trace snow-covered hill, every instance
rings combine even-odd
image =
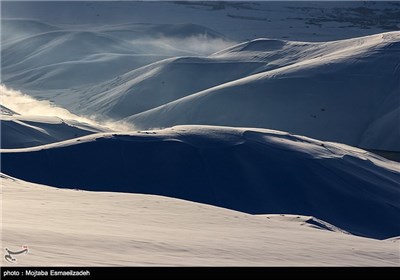
[[[198,63],[192,60],[190,66],[175,66],[181,69],[171,84],[176,85],[179,77],[191,77],[201,73],[213,74],[215,61],[222,62],[236,58],[237,64],[229,67],[243,70],[250,74],[241,61],[251,59],[254,74],[195,93],[183,83],[174,90],[177,96],[186,96],[170,103],[135,115],[126,119],[137,127],[146,129],[184,124],[200,124],[257,127],[276,129],[320,139],[344,143],[368,149],[400,151],[400,130],[399,126],[400,112],[400,32],[391,32],[360,38],[319,44],[295,43],[273,40],[258,40],[242,44],[212,56],[212,63]],[[147,85],[142,79],[122,97],[126,107],[117,106],[121,115],[124,107],[133,110],[141,106],[141,102],[148,104],[147,96],[154,103],[163,101],[163,91],[151,76]],[[166,96],[170,97],[167,80],[166,85]],[[225,75],[216,72],[215,79]],[[225,79],[233,78],[229,71]],[[126,105],[130,99],[133,107]],[[137,102],[131,100],[140,95]],[[260,65],[261,60],[270,61]],[[207,84],[199,77],[202,85]],[[112,98],[112,94],[108,93],[107,97]],[[157,72],[156,77],[163,76]],[[151,86],[158,90],[152,91]],[[231,73],[241,73],[238,70]]]
[[[2,171],[9,175],[33,182],[62,187],[101,191],[110,191],[155,194],[184,199],[257,214],[296,214],[314,216],[354,234],[378,238],[386,238],[400,235],[400,226],[393,222],[400,216],[399,189],[400,172],[399,164],[347,146],[322,142],[308,138],[270,130],[255,129],[194,126],[180,126],[169,129],[121,134],[96,134],[63,142],[25,149],[2,150]]]
[[[180,57],[163,60],[118,76],[113,79],[82,90],[81,97],[83,103],[92,110],[117,119],[145,111],[189,95],[209,88],[259,73],[330,54],[335,51],[342,51],[360,43],[357,39],[352,43],[325,43],[321,44],[301,42],[295,42],[267,39],[259,39],[244,43],[225,49],[207,57]]]
[[[180,124],[200,124],[259,127],[282,130],[323,140],[336,141],[367,149],[394,152],[400,152],[398,120],[400,116],[398,95],[400,91],[399,31],[382,33],[391,30],[399,30],[399,5],[395,2],[247,2],[145,2],[97,3],[5,2],[2,13],[2,81],[9,87],[21,90],[40,99],[47,99],[77,114],[124,120],[144,129],[170,126]],[[377,33],[381,34],[358,38],[352,38]],[[62,9],[62,15],[53,12]],[[345,38],[353,39],[326,42]]]
[[[107,128],[91,124],[83,123],[73,120],[64,120],[57,117],[19,116],[21,115],[7,116],[3,115],[0,117],[1,127],[1,148],[6,149],[23,148],[42,145],[66,140],[100,132],[111,131]]]
[[[41,266],[112,266],[186,265],[193,266],[300,266],[333,266],[398,266],[398,240],[375,240],[342,233],[328,224],[313,218],[301,216],[279,215],[258,216],[186,201],[157,196],[108,192],[92,192],[58,189],[26,182],[1,174],[2,190],[2,245],[12,250],[19,250],[23,244],[29,247],[29,254],[16,256],[17,264],[9,264],[2,257],[2,265]]]
[[[43,100],[37,100],[20,92],[8,89],[4,86],[0,85],[1,102],[0,107],[1,148],[5,149],[14,148],[23,148],[42,145],[61,141],[100,132],[111,132],[112,130],[106,126],[100,125],[88,119],[77,116],[62,108],[54,106],[50,102]]]
[[[0,90],[1,160],[2,246],[16,251],[22,244],[29,246],[29,255],[18,255],[18,265],[241,265],[399,265],[400,165],[361,148],[398,160],[400,148],[400,4],[396,2],[344,1],[301,2],[131,1],[2,1],[1,6],[1,79]]]
[[[127,38],[155,29],[152,25],[123,25],[116,27],[103,27],[102,31],[53,31],[14,41],[3,52],[3,70],[5,83],[37,97],[48,99],[76,113],[120,120],[144,129],[164,127],[185,124],[198,124],[258,127],[282,130],[319,139],[344,143],[366,149],[388,151],[400,151],[400,130],[398,124],[400,113],[399,95],[400,91],[400,32],[392,32],[352,39],[321,43],[295,42],[272,39],[259,39],[237,45],[218,52],[210,56],[182,57],[168,59],[141,66],[164,57],[159,50],[150,51],[150,56],[139,49],[135,54],[134,43],[128,43]],[[168,27],[159,25],[160,32],[171,35],[181,32],[183,37],[208,32],[213,40],[222,40],[223,36],[195,26]],[[52,41],[40,40],[40,46],[34,46],[31,40],[51,35]],[[122,33],[126,38],[107,34],[111,30]],[[180,53],[173,50],[169,55]],[[132,60],[126,59],[127,54]]]
[[[31,25],[31,20],[17,19],[3,19],[4,24],[3,29],[5,34],[2,38],[2,80],[8,85],[19,89],[40,90],[67,90],[71,88],[101,82],[137,68],[168,57],[183,55],[201,55],[208,54],[233,44],[222,35],[207,28],[191,24],[179,24],[173,25],[163,24],[126,24],[113,26],[95,27],[70,26],[51,29],[46,25],[37,23],[31,28],[24,28]],[[202,39],[206,41],[209,49],[200,47]],[[193,48],[197,44],[199,48]]]

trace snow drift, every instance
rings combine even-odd
[[[282,213],[314,216],[354,234],[378,238],[394,237],[400,234],[400,226],[395,222],[400,215],[399,188],[400,173],[398,164],[348,146],[322,142],[273,130],[192,126],[181,126],[157,131],[145,131],[126,134],[96,134],[64,142],[24,149],[2,150],[3,173],[33,182],[60,187],[90,190],[156,194],[210,204],[251,213],[263,214]]]

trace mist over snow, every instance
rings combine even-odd
[[[158,46],[162,45],[166,46],[170,46],[175,49],[182,51],[188,51],[194,54],[203,55],[210,55],[214,53],[237,44],[237,42],[220,38],[211,38],[204,34],[200,35],[183,38],[178,38],[164,37],[156,39],[150,41],[151,44]]]
[[[2,105],[20,114],[28,115],[45,116],[56,116],[61,118],[70,119],[75,119],[80,121],[84,121],[89,123],[93,121],[73,114],[67,110],[63,108],[56,106],[47,100],[38,100],[28,95],[24,94],[20,91],[7,88],[3,83],[0,86],[1,101]]]
[[[73,120],[93,125],[102,125],[117,131],[128,131],[134,129],[133,125],[122,122],[116,122],[102,119],[98,116],[94,115],[90,117],[79,116],[70,112],[66,109],[55,105],[50,101],[46,100],[39,100],[32,97],[17,90],[7,88],[4,84],[0,84],[0,97],[1,95],[0,103],[7,108],[21,115],[27,116],[56,117],[67,120]]]
[[[164,55],[169,56],[180,56],[184,55],[199,56],[206,56],[233,46],[237,44],[238,42],[222,37],[211,36],[206,33],[192,35],[189,28],[188,36],[168,36],[160,34],[153,37],[152,36],[140,38],[136,38],[127,41],[135,48],[150,54]]]

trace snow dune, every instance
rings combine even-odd
[[[104,192],[90,192],[58,189],[26,182],[1,174],[3,215],[2,226],[2,243],[10,249],[19,249],[22,241],[29,249],[29,254],[17,256],[17,265],[26,266],[80,266],[84,264],[88,266],[157,266],[161,265],[176,266],[188,265],[193,266],[278,266],[283,265],[310,266],[398,266],[398,244],[396,239],[381,241],[345,234],[326,223],[306,216],[274,215],[258,216],[191,202],[158,196]],[[2,265],[9,265],[2,257]]]
[[[164,130],[135,132],[124,134],[96,134],[63,142],[25,149],[2,150],[2,171],[9,175],[29,181],[53,186],[88,190],[126,192],[164,195],[223,207],[255,214],[296,214],[314,216],[353,234],[378,238],[394,237],[400,234],[400,226],[395,222],[400,215],[399,194],[400,169],[396,163],[345,145],[323,142],[272,130],[197,126],[180,126]]]

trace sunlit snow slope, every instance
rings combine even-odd
[[[177,97],[186,96],[167,104],[130,117],[126,119],[140,128],[166,127],[179,124],[202,124],[257,127],[277,129],[320,139],[344,143],[368,149],[400,151],[400,129],[399,125],[400,113],[400,32],[392,32],[360,38],[334,42],[316,44],[270,40],[257,40],[240,45],[219,53],[211,57],[211,62],[186,59],[165,67],[164,75],[171,75],[170,67],[175,67],[177,74],[172,84],[178,84],[173,91]],[[157,73],[149,78],[148,84],[141,80],[123,96],[122,101],[132,100],[132,110],[150,102],[146,98],[159,101],[170,96],[167,81],[164,90],[158,87],[162,78],[156,84],[153,79],[163,74]],[[195,93],[184,83],[178,83],[179,78],[189,81],[194,76],[203,72],[216,75],[209,82],[228,74],[224,77],[227,81],[231,72],[237,74],[239,70],[228,72],[214,70],[219,61],[223,67],[245,71],[249,64],[254,68],[247,71],[245,77]],[[143,101],[133,102],[134,96],[141,96],[137,99]],[[193,80],[200,80],[202,85],[207,85],[200,77]],[[113,94],[107,96],[112,99]]]
[[[32,62],[35,68],[29,73],[24,71],[16,75],[13,71],[19,64],[8,60],[19,56],[11,53],[5,58],[3,67],[5,83],[23,89],[26,93],[53,101],[76,113],[93,115],[125,121],[143,129],[157,128],[183,124],[200,124],[257,127],[276,129],[324,140],[339,142],[367,149],[390,151],[400,151],[400,129],[398,123],[400,116],[400,32],[391,32],[360,38],[323,43],[294,42],[268,39],[259,39],[237,45],[206,57],[180,57],[163,60],[138,68],[128,63],[123,65],[116,60],[115,68],[108,60],[117,56],[101,53],[108,56],[103,65],[90,44],[82,58],[80,44],[73,43],[67,50],[78,50],[78,68],[71,69],[71,74],[65,73],[73,63],[51,63],[51,67],[37,68],[38,63],[44,63],[42,58]],[[93,71],[81,65],[89,54]],[[21,63],[22,69],[29,69],[30,56]],[[51,45],[46,47],[46,57],[55,57],[47,54],[55,46]],[[10,51],[17,52],[18,48],[11,46]],[[96,42],[96,49],[102,46]],[[136,70],[127,71],[130,66]],[[105,74],[98,75],[97,70]]]
[[[334,227],[315,218],[304,216],[277,215],[257,216],[201,204],[158,196],[104,192],[93,192],[65,190],[38,185],[1,175],[3,216],[2,223],[2,241],[4,246],[11,250],[19,250],[23,244],[29,247],[29,253],[16,256],[17,264],[11,264],[2,259],[2,265],[39,266],[80,266],[84,264],[88,266],[147,266],[151,265],[231,266],[302,265],[347,266],[351,265],[398,266],[398,243],[397,239],[381,241],[344,234]]]
[[[400,152],[400,130],[397,124],[400,117],[398,96],[400,92],[399,17],[400,6],[395,2],[361,2],[117,2],[58,2],[5,2],[2,8],[2,81],[8,86],[40,99],[50,100],[74,113],[127,121],[141,128],[156,128],[182,124],[202,124],[259,127],[282,130],[323,140],[336,141],[367,149],[394,152]],[[62,10],[62,14],[53,11]]]
[[[400,165],[362,149],[366,149],[397,159],[400,152],[400,3],[369,1],[337,2],[217,2],[51,1],[33,2],[3,1],[1,9],[1,150],[2,246],[14,251],[27,244],[30,254],[17,256],[18,265],[354,265],[399,265],[400,207]]]

